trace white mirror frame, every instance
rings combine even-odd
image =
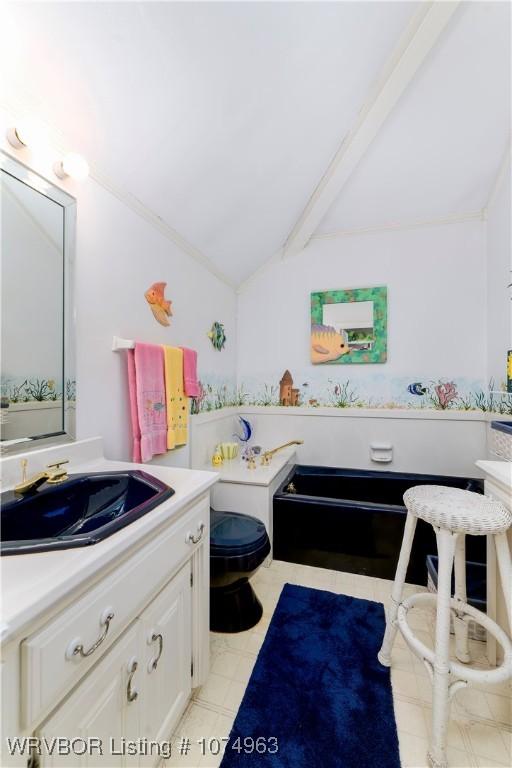
[[[9,444],[0,443],[0,455],[10,455],[56,444],[70,442],[76,439],[75,422],[76,400],[68,400],[67,381],[76,382],[75,348],[74,279],[76,248],[76,199],[17,160],[0,150],[0,171],[4,171],[47,197],[62,207],[64,222],[64,277],[63,284],[64,288],[63,317],[64,324],[63,343],[63,431],[49,435],[42,435],[18,441],[5,441]],[[0,173],[0,196],[2,192],[2,173]]]

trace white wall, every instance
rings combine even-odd
[[[250,390],[264,382],[276,384],[285,369],[289,368],[298,386],[309,381],[309,392],[325,389],[329,380],[350,379],[364,393],[381,400],[407,398],[407,382],[455,378],[462,387],[480,387],[486,379],[485,360],[485,281],[484,222],[471,221],[463,223],[398,231],[387,231],[327,239],[315,239],[296,257],[274,263],[244,286],[239,296],[238,351],[238,380]],[[371,286],[388,285],[388,362],[380,365],[312,365],[309,360],[310,292]]]
[[[234,435],[240,432],[239,420],[238,416],[240,409],[236,407],[231,407],[192,416],[190,426],[190,468],[212,468],[211,459],[217,444],[223,442],[231,442],[235,439]]]
[[[353,236],[313,240],[301,254],[288,260],[276,262],[243,287],[238,303],[238,381],[246,391],[259,393],[264,383],[277,385],[284,370],[289,368],[304,400],[312,395],[328,403],[334,382],[348,380],[362,398],[383,405],[391,402],[419,406],[426,403],[407,392],[407,385],[418,380],[426,384],[440,380],[454,380],[460,392],[476,391],[486,385],[485,223],[476,220],[463,223],[406,230],[383,231]],[[289,439],[300,438],[306,441],[298,450],[299,461],[313,464],[475,476],[474,460],[486,456],[485,423],[478,414],[423,412],[407,412],[318,409],[300,413],[300,409],[281,409],[281,413],[261,408],[252,412],[256,441],[271,447]],[[385,284],[388,288],[388,360],[386,364],[313,366],[309,360],[310,292]],[[395,457],[390,465],[377,465],[370,461],[370,442],[392,443]]]
[[[234,291],[193,258],[181,250],[154,226],[92,178],[80,183],[58,181],[52,170],[53,161],[62,154],[48,143],[34,150],[14,151],[2,137],[0,148],[77,198],[76,304],[77,402],[76,424],[78,439],[99,435],[103,436],[106,457],[124,460],[131,457],[131,443],[125,354],[111,352],[113,335],[154,343],[187,346],[198,350],[199,378],[211,382],[236,384],[236,299]],[[155,281],[167,281],[167,297],[172,300],[173,315],[170,328],[157,324],[143,294]],[[224,322],[228,339],[224,351],[216,352],[206,334],[215,320]],[[189,464],[189,447],[156,458],[155,463]],[[4,137],[6,128],[13,123],[13,117],[5,110],[0,110],[0,135]]]
[[[233,434],[239,431],[238,414],[249,420],[253,428],[253,444],[272,449],[290,440],[304,440],[303,445],[296,447],[297,461],[302,464],[464,476],[481,476],[481,472],[475,466],[475,461],[487,457],[487,415],[481,412],[389,410],[314,408],[316,409],[250,406],[224,409],[214,413],[203,413],[192,418],[191,467],[198,468],[208,467],[215,445],[220,442],[233,439]],[[388,463],[380,463],[371,459],[371,444],[390,445],[392,450],[392,460]]]
[[[233,291],[99,185],[90,180],[81,190],[78,206],[77,241],[77,374],[78,388],[77,431],[80,438],[100,434],[104,437],[106,456],[122,459],[129,458],[129,415],[127,395],[125,354],[111,352],[112,334],[148,342],[192,347],[198,351],[200,376],[234,381],[236,352],[235,317],[235,295]],[[170,328],[157,324],[143,294],[154,281],[167,281],[166,295],[173,301]],[[228,338],[226,348],[220,352],[214,349],[207,335],[213,320],[224,321]],[[188,464],[188,452],[179,450],[158,458],[154,462],[170,461]]]
[[[297,463],[321,466],[343,467],[385,471],[414,472],[473,477],[481,475],[474,462],[486,456],[486,423],[484,414],[473,414],[426,412],[418,415],[410,411],[381,410],[376,412],[354,409],[336,409],[328,408],[308,409],[260,408],[241,409],[242,415],[250,421],[254,430],[254,441],[270,449],[291,440],[303,440],[304,444],[297,447]],[[372,444],[392,446],[392,461],[388,463],[373,462],[370,457]]]
[[[511,210],[510,161],[494,199],[488,209],[487,232],[487,366],[489,378],[494,378],[498,387],[506,378],[506,360],[507,350],[512,349],[512,294],[508,286],[512,281]]]

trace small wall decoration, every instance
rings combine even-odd
[[[316,364],[377,363],[384,363],[387,359],[387,287],[375,287],[311,293],[311,363]]]
[[[283,375],[282,379],[280,381],[280,388],[279,401],[282,406],[299,406],[299,389],[293,387],[293,379],[289,370],[286,370]]]
[[[169,317],[173,315],[171,308],[172,302],[165,299],[164,294],[166,286],[166,282],[158,282],[151,285],[144,295],[152,311],[155,318],[162,326],[170,326]]]
[[[212,325],[211,329],[207,334],[211,341],[215,349],[219,351],[223,349],[227,338],[225,332],[223,324],[219,322],[215,321]]]

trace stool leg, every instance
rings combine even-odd
[[[459,533],[455,547],[455,591],[454,598],[459,601],[465,603],[467,602],[466,581],[465,544],[465,536]],[[454,623],[456,654],[457,659],[464,663],[468,663],[471,659],[469,651],[468,634],[468,623],[456,614],[454,617]]]
[[[446,768],[447,764],[446,755],[446,735],[449,713],[449,672],[450,650],[450,613],[451,579],[457,535],[442,529],[436,529],[439,564],[435,643],[434,652],[432,734],[432,739],[428,757],[433,768]]]
[[[494,536],[498,566],[499,575],[506,606],[510,631],[512,632],[512,562],[506,533],[502,533]]]
[[[402,599],[403,589],[413,541],[417,520],[411,513],[407,513],[406,523],[394,582],[391,594],[391,604],[387,613],[385,634],[381,648],[378,654],[378,659],[382,665],[389,667],[391,664],[391,653],[396,634],[398,628],[397,621],[397,614],[399,605]]]

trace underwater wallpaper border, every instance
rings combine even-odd
[[[402,376],[394,377],[378,374],[359,379],[336,376],[316,378],[309,370],[309,376],[295,376],[298,395],[294,407],[302,408],[331,407],[335,409],[359,409],[449,411],[491,413],[512,416],[512,393],[507,392],[505,383],[496,384],[494,378],[487,382],[459,377],[423,379]],[[279,384],[282,374],[277,374],[273,377],[247,377],[238,384],[232,379],[204,375],[200,377],[201,395],[191,400],[191,413],[196,414],[214,411],[229,407],[289,407],[281,401]]]

